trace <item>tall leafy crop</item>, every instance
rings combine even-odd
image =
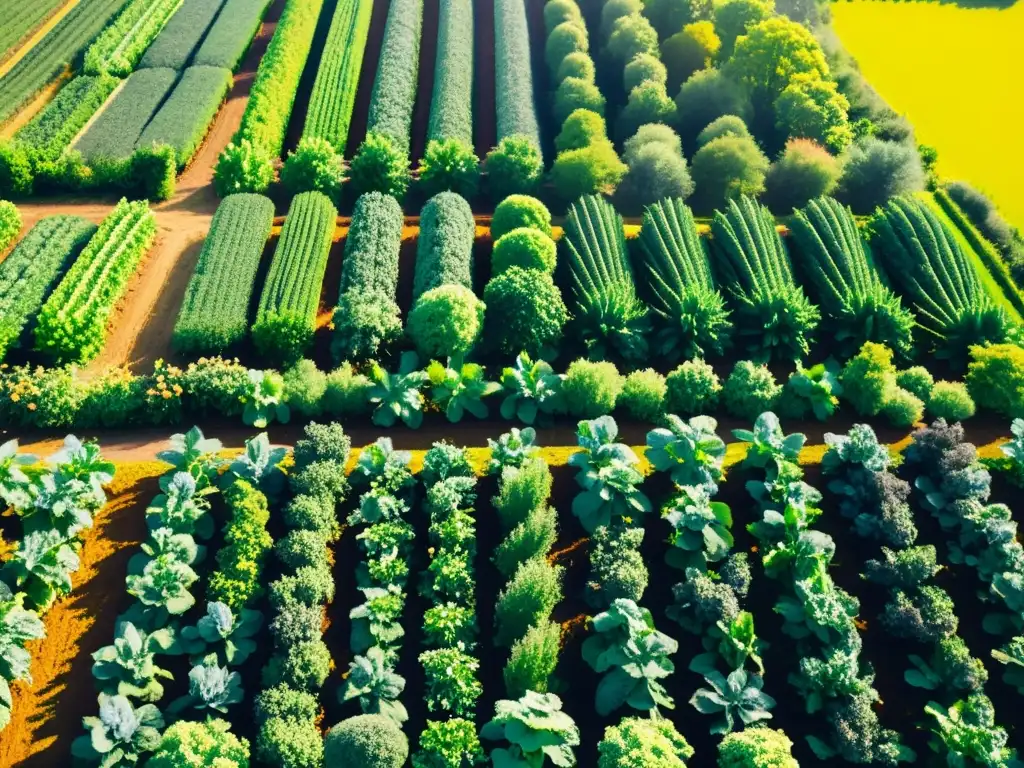
[[[103,222],[73,266],[41,309],[35,333],[36,349],[62,362],[85,362],[99,354],[105,340],[107,319],[123,293],[139,262],[152,245],[156,236],[156,221],[146,202],[132,202],[122,199]]]
[[[138,68],[152,68],[165,67],[178,70],[184,69],[212,25],[225,0],[184,0],[179,8],[164,26],[143,55],[138,64]]]
[[[564,261],[575,296],[575,305],[572,310],[578,330],[592,357],[600,359],[616,356],[629,361],[639,361],[646,358],[648,349],[646,336],[649,326],[648,309],[638,298],[626,247],[622,220],[611,204],[599,196],[591,195],[582,198],[571,206],[566,220],[564,241],[567,253]]]
[[[724,300],[715,284],[707,251],[697,231],[692,212],[680,198],[668,198],[645,208],[638,244],[644,260],[638,271],[646,287],[651,308],[658,317],[662,326],[657,336],[658,352],[676,358],[682,357],[688,359],[711,353],[721,353],[728,344],[732,326]]]
[[[260,63],[241,124],[235,138],[235,143],[247,139],[273,156],[281,154],[300,79],[309,54],[323,0],[289,0],[278,23],[273,37]],[[197,56],[197,63],[201,63],[201,56]]]
[[[496,0],[494,9],[495,39],[495,69],[496,78],[495,93],[497,116],[497,140],[516,136],[526,137],[539,152],[541,146],[532,75],[529,31],[527,21],[525,0]]]
[[[84,60],[84,73],[92,75],[107,73],[125,77],[131,73],[147,48],[156,37],[173,13],[180,7],[182,0],[131,0],[118,17],[115,22],[107,26],[86,52]]]
[[[443,285],[456,284],[472,289],[472,249],[475,236],[475,224],[470,206],[465,199],[455,193],[443,192],[430,199],[421,212],[413,293],[414,299],[432,289]]]
[[[44,219],[37,223],[0,265],[0,360],[12,345],[16,344],[29,319],[37,313],[47,295],[76,254],[82,249],[96,231],[96,226],[81,218],[68,216],[56,216]]]
[[[796,212],[790,222],[790,229],[796,243],[795,254],[813,285],[824,313],[833,332],[829,336],[840,342],[844,357],[852,355],[867,341],[883,343],[905,355],[911,352],[914,317],[890,288],[866,247],[850,210],[831,197],[823,197],[812,201]]]
[[[736,306],[738,332],[752,358],[759,360],[772,359],[796,359],[808,353],[811,340],[820,318],[819,309],[809,301],[795,281],[789,257],[776,228],[774,218],[767,208],[748,197],[730,201],[726,212],[716,211],[712,226],[714,245],[718,254],[723,277],[728,284]]]
[[[428,134],[429,140],[458,139],[470,147],[473,142],[473,117],[472,113],[473,77],[473,0],[451,0],[440,5],[438,44]]]
[[[308,192],[296,196],[293,200],[276,250],[274,254],[260,300],[257,318],[252,330],[254,342],[263,353],[288,363],[299,358],[312,339],[316,312],[338,211],[328,197],[318,192]]]
[[[914,304],[922,330],[931,335],[938,355],[960,363],[966,359],[968,346],[987,342],[999,343],[1005,340],[1009,321],[1003,309],[996,306],[982,284],[976,270],[948,227],[923,202],[911,197],[899,197],[891,200],[875,214],[871,223],[872,245],[879,254],[888,272]]]
[[[260,26],[262,18],[272,0],[225,0],[223,7],[195,54],[192,65],[223,67],[236,71]],[[283,13],[278,25],[284,21]]]
[[[423,0],[395,0],[389,7],[388,16],[369,112],[367,131],[388,136],[401,151],[408,152],[412,119],[418,81],[419,53],[423,14]]]
[[[95,76],[79,76],[69,82],[43,110],[15,135],[17,142],[25,147],[35,161],[56,161],[85,125],[104,103],[109,95],[121,82],[111,75]]]
[[[344,154],[362,66],[374,3],[361,0],[342,0],[336,7],[328,37],[323,50],[304,125],[303,138],[324,138],[340,153]]]

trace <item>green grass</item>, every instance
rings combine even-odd
[[[26,37],[54,12],[58,5],[62,5],[65,0],[0,0],[0,19],[4,20],[0,28],[0,61],[9,53],[13,53],[12,49]]]

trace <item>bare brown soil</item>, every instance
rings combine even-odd
[[[424,0],[423,19],[420,44],[420,58],[418,72],[417,92],[414,109],[410,141],[410,159],[414,168],[424,153],[428,138],[431,105],[438,45],[439,13],[439,0]]]
[[[476,155],[482,160],[497,143],[495,92],[495,30],[494,3],[490,0],[476,0],[474,6],[474,35],[475,39],[474,62],[474,139]]]
[[[346,146],[346,157],[353,157],[366,136],[369,111],[390,4],[389,0],[374,0],[372,13],[360,76]]]

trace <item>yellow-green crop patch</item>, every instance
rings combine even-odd
[[[1024,58],[1020,53],[1020,42],[1024,37],[1024,3],[1017,3],[1006,9],[966,8],[951,3],[858,1],[833,3],[834,27],[849,52],[857,59],[866,78],[896,111],[906,114],[916,129],[918,140],[939,149],[939,173],[946,178],[965,179],[989,194],[1010,221],[1024,228],[1024,191],[1019,182],[1024,173],[1024,142],[1020,141],[1019,127],[1024,121],[1024,100],[1015,97],[1024,82]]]

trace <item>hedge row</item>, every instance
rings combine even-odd
[[[539,151],[541,146],[532,75],[529,33],[524,0],[495,0],[495,46],[497,133],[498,140],[518,135],[527,137]]]
[[[221,8],[224,4],[224,0],[185,0],[160,32],[142,57],[138,65],[139,68],[168,68],[181,70],[185,68],[213,24]]]
[[[336,8],[310,100],[302,138],[323,138],[330,142],[339,154],[344,154],[372,15],[373,3],[360,0],[342,0]]]
[[[324,0],[289,0],[257,72],[240,128],[235,138],[235,143],[247,139],[274,157],[281,154],[300,79],[307,60],[322,6]]]
[[[146,202],[132,202],[122,199],[101,225],[73,266],[41,309],[35,333],[36,349],[46,353],[62,363],[88,361],[99,353],[105,341],[107,320],[143,256],[153,244],[157,230],[155,219]]]
[[[21,230],[23,222],[20,213],[15,205],[9,201],[4,200],[0,200],[0,254],[6,251],[9,246],[14,242]]]
[[[474,26],[473,21],[473,0],[451,0],[441,4],[439,20],[438,43],[428,136],[428,140],[459,139],[471,148],[473,144],[473,115],[472,111]]]
[[[87,163],[100,159],[122,160],[131,156],[143,131],[161,105],[177,83],[178,72],[168,69],[145,69],[133,73],[99,116],[79,139],[74,146],[82,155]]]
[[[37,314],[46,297],[68,265],[96,232],[97,227],[84,219],[72,216],[55,216],[43,219],[34,226],[0,265],[0,360],[4,357],[8,349],[16,345],[29,320]]]
[[[97,35],[124,5],[124,0],[82,0],[4,76],[0,80],[0,122],[4,122],[36,94],[76,60]]]
[[[228,69],[198,66],[187,68],[170,95],[142,133],[136,147],[148,147],[161,144],[170,146],[175,152],[178,170],[183,169],[192,159],[215,117],[232,83],[232,75]]]
[[[226,197],[218,207],[189,285],[174,329],[173,343],[176,350],[204,354],[220,353],[243,340],[248,330],[248,312],[256,275],[264,248],[270,235],[274,216],[274,205],[267,197],[249,194],[237,194]]]
[[[108,25],[86,52],[83,69],[85,74],[96,75],[107,73],[125,77],[131,73],[142,56],[172,15],[181,5],[182,0],[131,0],[115,21]]]
[[[222,9],[192,61],[192,65],[222,67],[235,71],[239,66],[253,39],[261,27],[263,17],[272,0],[226,0]],[[279,30],[287,12],[287,8],[279,23]],[[309,50],[307,45],[301,50]]]
[[[55,162],[86,124],[97,112],[121,81],[110,75],[80,76],[69,82],[45,108],[16,134],[16,140],[27,149],[34,160],[45,162]]]
[[[289,363],[301,358],[312,339],[322,284],[335,227],[337,212],[331,200],[321,192],[307,192],[295,196],[290,206],[278,245],[275,251],[260,300],[257,318],[252,330],[254,341],[260,352],[272,360]]]
[[[408,152],[414,106],[417,90],[420,41],[423,16],[423,0],[393,0],[390,6],[370,105],[367,132],[386,135],[403,154]]]
[[[421,212],[414,281],[413,296],[414,301],[427,291],[445,285],[461,285],[472,290],[472,251],[475,235],[475,223],[471,208],[465,199],[453,192],[443,192],[430,199]]]

